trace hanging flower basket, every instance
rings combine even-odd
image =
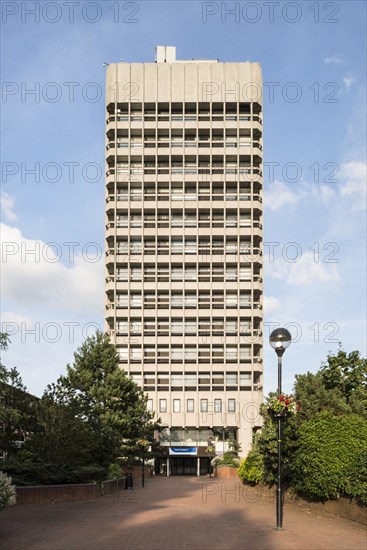
[[[280,394],[282,395],[277,395],[270,398],[267,403],[267,411],[274,419],[285,418],[297,413],[300,408],[292,395]]]
[[[274,410],[270,409],[269,408],[269,413],[272,417],[274,419],[283,419],[287,418],[292,414],[288,411],[285,411],[280,413],[276,413]]]

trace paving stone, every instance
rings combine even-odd
[[[109,495],[94,501],[82,501],[50,504],[18,505],[7,509],[0,514],[0,550],[229,550],[233,549],[240,550],[367,550],[365,526],[326,513],[310,510],[302,503],[294,501],[285,503],[283,531],[275,530],[275,502],[268,492],[242,486],[240,482],[233,479],[223,480],[189,477],[154,477],[146,480],[144,489],[138,486],[134,491],[123,491],[118,495]]]

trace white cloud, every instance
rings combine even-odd
[[[294,205],[298,202],[299,198],[296,193],[290,190],[286,184],[280,181],[276,180],[269,184],[270,189],[265,192],[265,196],[264,207],[274,211],[279,209],[285,206],[290,206]]]
[[[328,205],[330,202],[335,196],[335,190],[330,187],[331,186],[325,185],[320,185],[319,191],[325,205]]]
[[[324,64],[329,65],[329,64],[333,64],[338,65],[343,63],[343,59],[338,55],[333,55],[329,57],[326,57],[324,60]]]
[[[340,192],[343,197],[352,197],[352,208],[355,210],[362,210],[366,209],[366,205],[367,167],[366,163],[359,161],[352,161],[341,165],[340,174],[343,182],[340,188]]]
[[[306,251],[297,262],[290,261],[285,258],[275,260],[268,269],[269,275],[275,278],[281,279],[291,286],[309,286],[315,284],[327,284],[339,281],[339,276],[336,264],[323,262],[312,251]]]
[[[15,199],[12,197],[7,193],[5,191],[1,190],[0,199],[1,207],[1,211],[4,216],[6,220],[12,222],[17,221],[18,217],[14,211]]]
[[[268,316],[273,314],[281,309],[281,305],[280,300],[274,297],[270,296],[264,296],[264,312],[266,316]]]
[[[355,78],[351,76],[347,76],[343,78],[343,81],[347,90],[349,90],[354,83],[356,82],[356,78]]]
[[[103,258],[94,263],[91,249],[88,257],[76,253],[69,267],[62,262],[69,259],[69,249],[61,246],[57,249],[40,240],[33,240],[25,238],[19,229],[5,224],[1,224],[2,273],[1,288],[2,295],[8,300],[12,307],[44,309],[51,306],[53,312],[66,309],[77,313],[100,312],[103,308]]]

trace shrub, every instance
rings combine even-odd
[[[246,458],[242,460],[239,470],[238,474],[240,478],[247,482],[251,484],[256,484],[262,482],[264,479],[264,464],[263,455],[257,450],[251,450]]]
[[[238,468],[240,464],[240,460],[238,456],[241,449],[240,445],[234,437],[233,433],[228,434],[228,451],[221,456],[217,456],[212,459],[211,463],[213,467],[221,468],[226,466]]]
[[[298,430],[299,445],[295,453],[292,469],[293,473],[293,487],[299,493],[309,498],[319,500],[337,499],[341,496],[348,495],[366,502],[367,490],[366,478],[362,483],[363,471],[361,467],[364,451],[367,447],[367,421],[361,417],[353,414],[338,416],[333,416],[329,413],[319,413],[313,419],[303,423]],[[364,474],[367,469],[364,462]]]
[[[31,456],[24,457],[20,455],[15,459],[3,463],[3,470],[10,474],[16,484],[21,486],[34,485],[47,485],[77,483],[86,483],[105,480],[107,476],[106,468],[102,467],[97,464],[79,465],[72,465],[43,462],[37,459],[32,460]]]
[[[16,504],[16,491],[15,487],[12,483],[12,478],[7,475],[3,472],[0,471],[0,511],[7,507]]]
[[[240,464],[240,459],[239,461],[238,457],[233,455],[233,452],[229,451],[224,453],[224,454],[220,459],[219,463],[217,465],[218,467],[227,466],[236,467],[238,468]]]
[[[362,504],[367,505],[367,449],[362,450],[362,451],[350,470],[347,481],[346,486],[346,494],[360,502]]]
[[[112,479],[121,477],[124,473],[124,472],[120,465],[116,463],[113,463],[109,465],[108,474],[108,479]]]

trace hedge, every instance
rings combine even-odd
[[[300,494],[309,498],[319,500],[337,499],[342,496],[349,496],[363,503],[367,503],[367,468],[366,464],[367,434],[367,420],[357,415],[353,414],[334,416],[329,413],[319,413],[311,420],[304,422],[298,429],[298,445],[293,458],[291,468],[293,488]]]

